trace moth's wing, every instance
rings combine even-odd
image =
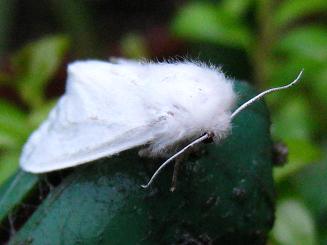
[[[66,92],[51,112],[47,120],[33,133],[24,147],[20,162],[22,168],[29,172],[39,173],[61,169],[85,163],[103,157],[112,155],[121,151],[145,144],[151,141],[156,133],[153,125],[154,118],[144,106],[142,86],[137,82],[137,70],[133,71],[129,69],[125,70],[124,66],[113,66],[106,62],[89,61],[72,64],[69,68]]]

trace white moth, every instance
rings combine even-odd
[[[265,91],[241,106],[236,111],[232,112],[237,96],[233,89],[233,81],[229,79],[218,69],[198,63],[187,62],[163,63],[146,63],[134,61],[118,60],[118,63],[91,60],[74,62],[68,66],[68,76],[65,94],[60,99],[47,118],[41,125],[30,137],[24,147],[20,160],[20,165],[24,171],[35,173],[42,173],[71,167],[116,154],[125,150],[137,147],[144,147],[140,151],[140,155],[151,156],[166,156],[182,143],[194,141],[165,162],[156,172],[146,187],[151,183],[160,170],[174,158],[193,145],[210,137],[217,142],[226,137],[231,129],[231,120],[239,112],[259,98],[270,92],[286,88],[296,83],[300,79],[301,72],[295,81],[289,85]]]

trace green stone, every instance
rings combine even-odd
[[[127,151],[122,154],[78,167],[51,192],[12,239],[9,244],[170,244],[211,244],[264,244],[268,233],[274,222],[274,203],[275,199],[272,175],[272,144],[269,131],[270,123],[269,114],[263,102],[258,102],[241,113],[233,122],[232,131],[228,138],[218,144],[211,143],[203,144],[195,153],[191,153],[183,162],[179,172],[176,192],[170,192],[173,165],[163,171],[150,189],[144,190],[139,185],[146,183],[163,159],[145,159],[138,156],[136,150]],[[257,93],[245,83],[237,82],[236,88],[240,97],[239,105]]]

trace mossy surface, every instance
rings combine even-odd
[[[145,184],[162,159],[151,160],[138,157],[136,150],[128,151],[116,156],[78,167],[57,186],[47,197],[14,237],[13,236],[9,244],[174,244],[264,244],[268,232],[272,226],[274,218],[274,190],[272,176],[270,125],[269,115],[263,102],[258,102],[241,113],[234,121],[231,135],[219,144],[205,144],[183,162],[180,169],[176,192],[169,192],[173,170],[172,166],[165,169],[153,186],[146,191],[139,186]],[[255,92],[246,83],[236,83],[241,103],[254,96]]]

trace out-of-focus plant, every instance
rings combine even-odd
[[[280,168],[276,168],[274,173],[280,195],[291,198],[293,195],[302,194],[297,192],[299,188],[298,174],[301,170],[306,171],[308,166],[315,169],[315,165],[308,165],[318,162],[327,152],[322,146],[326,142],[327,100],[327,33],[326,16],[322,15],[327,9],[327,1],[323,0],[286,0],[282,1],[264,0],[222,0],[218,2],[210,1],[190,1],[178,11],[171,24],[172,34],[192,44],[205,46],[206,44],[235,50],[241,56],[245,56],[251,69],[250,74],[251,81],[260,89],[285,84],[293,80],[303,67],[304,73],[301,83],[295,88],[268,97],[267,101],[272,112],[273,125],[272,129],[273,137],[286,143],[290,153],[287,164]],[[281,213],[290,210],[294,211],[294,220],[308,224],[311,218],[304,205],[310,209],[310,203],[306,199],[288,204],[278,203],[277,227],[272,234],[272,244],[293,244],[291,243],[283,243],[283,236],[289,241],[311,241],[305,244],[313,244],[315,232],[303,233],[308,232],[298,228],[282,229],[284,234],[279,233],[282,226],[286,224],[286,220],[278,220]],[[327,237],[325,228],[320,230],[319,238]],[[207,56],[218,56],[212,52]],[[231,58],[238,59],[237,54]],[[327,200],[324,199],[325,206],[327,206]],[[316,218],[315,222],[320,223]]]
[[[147,48],[145,40],[142,35],[135,33],[129,33],[123,37],[120,42],[120,46],[123,56],[132,59],[143,58],[147,58],[149,55],[148,46]]]
[[[289,245],[297,244],[298,245],[313,245],[317,244],[316,241],[315,231],[313,218],[307,208],[299,201],[292,199],[287,199],[280,201],[277,208],[276,217],[276,221],[274,226],[273,235],[274,242],[278,244]]]
[[[13,55],[10,64],[12,71],[8,73],[3,72],[0,74],[1,80],[0,86],[10,86],[13,90],[17,92],[20,99],[23,105],[14,104],[3,98],[0,99],[0,184],[12,174],[17,169],[19,156],[21,151],[21,147],[31,132],[44,118],[53,104],[53,101],[46,99],[45,94],[46,87],[61,63],[68,46],[68,40],[62,36],[50,36],[29,44]]]

